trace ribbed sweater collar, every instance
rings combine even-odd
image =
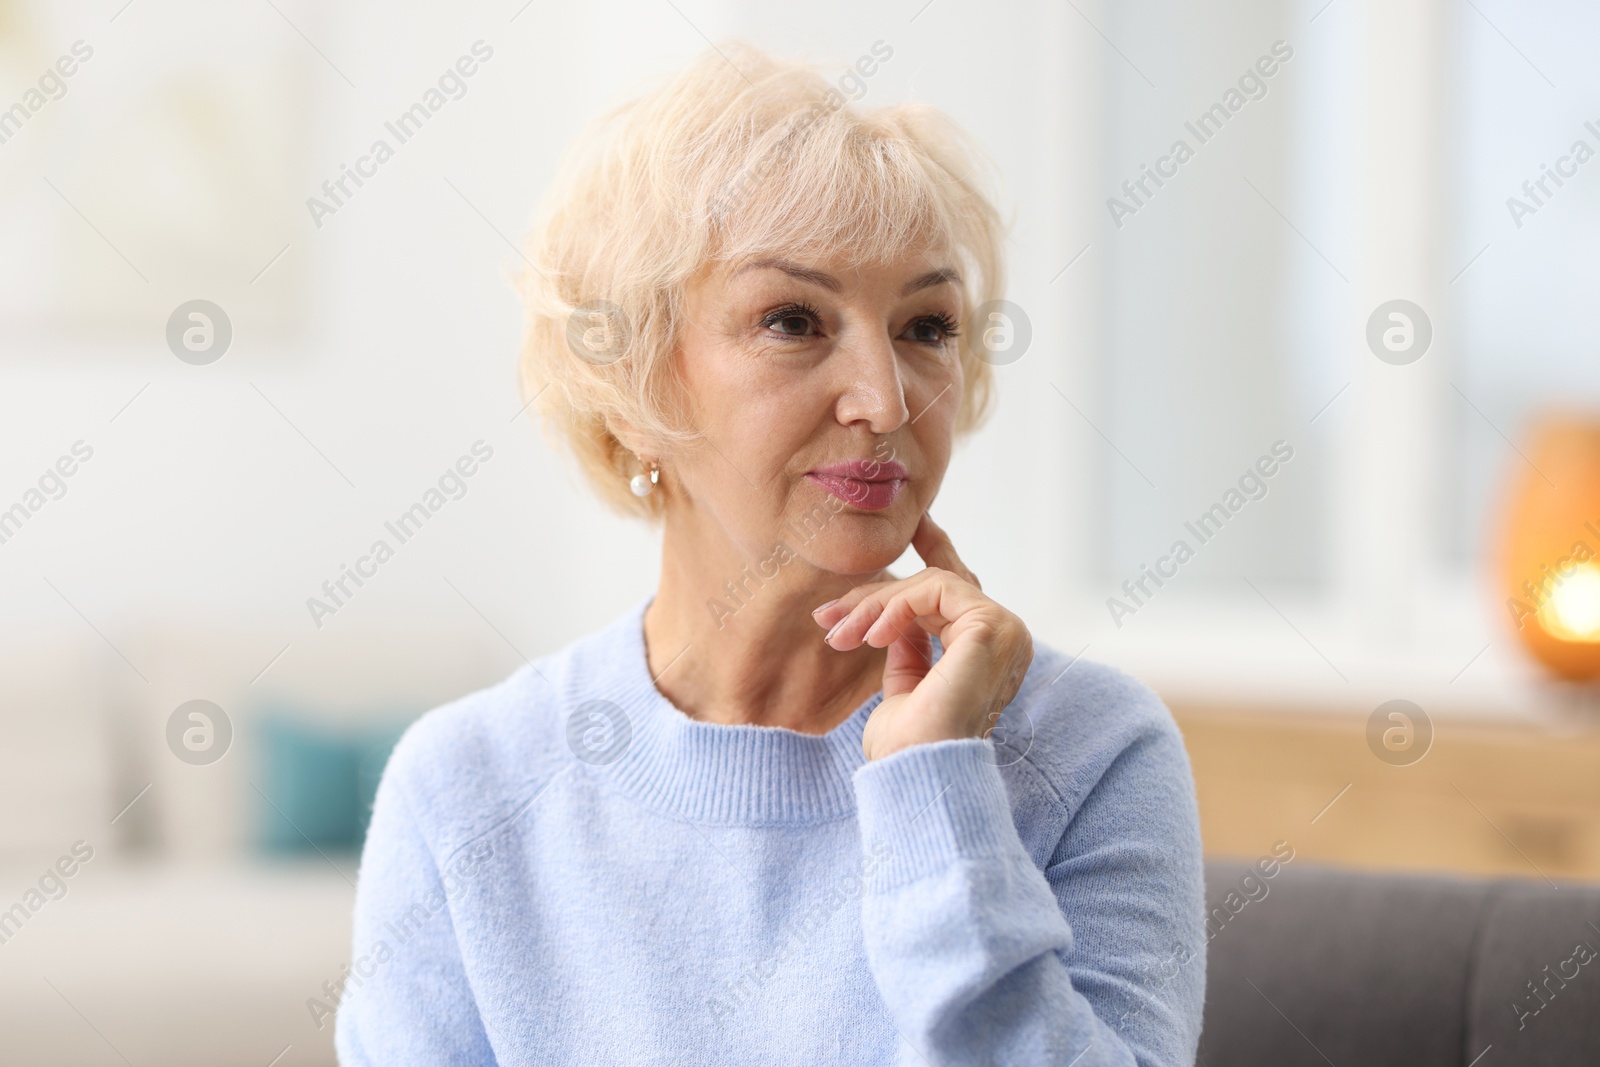
[[[602,632],[605,666],[615,673],[607,686],[626,715],[631,734],[625,754],[614,763],[594,770],[645,805],[684,818],[712,823],[752,825],[821,822],[849,816],[856,810],[852,775],[865,761],[861,745],[866,719],[882,699],[881,689],[826,735],[810,735],[779,727],[708,723],[689,718],[658,690],[650,674],[642,620],[653,593]],[[574,678],[587,688],[599,680]],[[935,662],[940,651],[936,637],[933,643]]]

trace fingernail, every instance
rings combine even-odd
[[[849,616],[847,616],[837,621],[825,636],[825,642],[830,642],[833,637]]]
[[[814,616],[821,613],[838,602],[838,597],[817,607],[812,613]]]

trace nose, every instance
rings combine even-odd
[[[865,420],[874,434],[887,434],[901,427],[909,417],[900,365],[893,342],[886,328],[880,327],[850,340],[834,356],[843,376],[836,406],[836,416],[840,423],[847,426]]]

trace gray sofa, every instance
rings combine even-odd
[[[1356,874],[1314,867],[1301,861],[1278,867],[1268,879],[1244,862],[1209,861],[1207,868],[1209,927],[1207,1002],[1198,1065],[1213,1067],[1597,1067],[1600,1059],[1600,887],[1523,881]]]

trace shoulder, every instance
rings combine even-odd
[[[555,747],[553,694],[540,678],[559,669],[557,654],[525,665],[497,684],[469,694],[428,711],[409,726],[396,745],[383,772],[376,803],[381,805],[394,793],[401,794],[420,830],[441,860],[515,813],[519,797],[532,796],[559,769]]]
[[[996,752],[1019,810],[1026,805],[1054,809],[1039,818],[1056,825],[1075,816],[1096,794],[1121,787],[1129,770],[1137,770],[1140,806],[1182,807],[1193,805],[1193,782],[1183,741],[1172,716],[1160,697],[1144,683],[1119,669],[1070,654],[1036,641],[1034,660],[1016,697],[1004,710],[996,727]]]
[[[572,763],[565,741],[565,710],[571,693],[582,691],[585,679],[602,674],[616,623],[522,665],[502,681],[429,710],[410,725],[398,741],[383,772],[377,804],[397,791],[437,855],[442,859],[516,816]]]

